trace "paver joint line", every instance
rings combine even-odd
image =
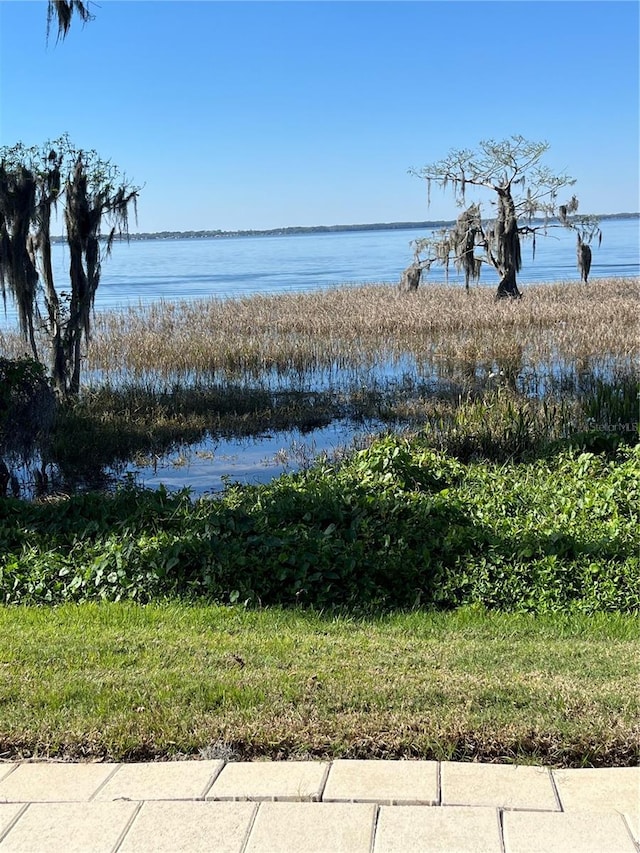
[[[636,837],[636,834],[633,829],[629,822],[628,818],[626,814],[622,814],[621,816],[624,824],[631,839],[637,850],[640,851],[640,837]],[[640,810],[640,804],[639,806],[639,812]]]
[[[498,824],[498,830],[501,853],[507,853],[506,848],[504,836],[504,814],[502,809],[498,808],[496,811],[496,815]]]
[[[245,853],[248,845],[249,841],[257,816],[258,812],[260,808],[260,804],[256,803],[254,806],[253,812],[248,825],[245,836],[243,840],[240,853]]]
[[[100,792],[108,783],[112,778],[118,771],[122,765],[119,763],[114,766],[112,771],[109,775],[97,788],[89,799],[89,802],[93,802]]]
[[[227,764],[228,763],[226,759],[222,759],[221,765],[213,772],[207,785],[201,797],[197,798],[200,800],[206,800],[206,798],[213,785],[224,769]]]
[[[557,809],[549,809],[524,806],[505,806],[498,806],[504,813],[523,812],[540,815],[551,814],[565,814],[567,813]],[[490,806],[476,806],[480,808],[487,808]]]
[[[563,804],[562,803],[557,786],[556,781],[551,768],[549,768],[548,771],[550,781],[553,792],[556,799],[557,805],[560,812],[564,812]]]
[[[374,810],[373,821],[370,843],[369,853],[374,853],[376,840],[376,834],[377,832],[380,813],[380,806],[376,805]]]
[[[31,803],[25,803],[27,804],[22,804],[19,810],[14,817],[8,824],[3,832],[0,833],[0,845],[3,840],[13,828],[24,813],[29,807]]]
[[[124,841],[128,833],[136,819],[143,805],[143,802],[140,802],[127,823],[123,829],[120,836],[116,842],[113,849],[112,853],[117,853]]]
[[[323,774],[323,776],[319,788],[318,799],[319,803],[323,801],[324,794],[328,779],[333,763],[332,761],[328,761]]]
[[[0,773],[0,780],[4,780],[10,776],[16,769],[18,765],[14,762],[13,764],[8,771],[9,772],[4,773]]]

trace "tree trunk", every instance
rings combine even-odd
[[[51,335],[49,343],[50,357],[50,370],[52,382],[57,395],[60,400],[67,396],[67,366],[63,342],[62,342],[59,329],[57,327],[55,333]]]
[[[577,250],[578,266],[582,282],[587,283],[592,261],[592,252],[590,246],[581,240],[580,236],[578,236],[578,246]]]
[[[417,290],[419,285],[422,271],[421,267],[417,264],[412,264],[402,272],[399,287],[401,291],[413,291]]]
[[[520,241],[515,206],[511,193],[510,186],[502,188],[497,188],[498,196],[498,209],[493,238],[495,242],[495,259],[494,263],[501,277],[496,295],[496,299],[509,298],[521,298],[521,294],[517,287],[516,276],[521,266],[521,260]]]
[[[0,456],[0,497],[5,498],[7,495],[7,491],[10,481],[10,473],[8,467],[4,461]]]
[[[79,395],[80,385],[81,357],[81,336],[79,332],[74,339],[72,374],[68,389],[70,396],[75,396]]]
[[[522,297],[522,295],[518,289],[516,279],[516,271],[514,267],[509,267],[502,273],[502,277],[497,290],[496,299],[510,298],[514,299],[518,299]]]

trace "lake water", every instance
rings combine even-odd
[[[228,298],[254,294],[312,290],[338,285],[369,283],[396,283],[413,256],[411,242],[429,233],[424,230],[392,229],[375,231],[319,233],[290,236],[187,239],[117,242],[109,259],[105,262],[95,305],[97,311],[161,300],[190,300],[209,297]],[[563,228],[550,229],[548,237],[538,236],[534,260],[530,242],[523,242],[523,267],[519,277],[520,284],[578,279],[574,235]],[[594,246],[591,278],[640,275],[640,219],[602,221],[603,238],[601,247]],[[54,273],[58,282],[63,281],[68,270],[68,252],[64,244],[55,244],[53,250]],[[0,311],[0,328],[15,327],[17,321],[14,308],[8,302],[6,314]],[[444,281],[444,271],[435,267],[423,281],[425,285]],[[493,287],[497,286],[496,271],[485,269],[480,283]],[[462,283],[452,269],[450,283]]]
[[[424,230],[394,229],[373,231],[324,233],[289,236],[136,241],[115,243],[111,258],[105,262],[95,308],[99,311],[160,300],[177,301],[211,297],[232,298],[254,294],[313,290],[332,286],[371,283],[398,283],[401,271],[411,262],[413,250],[410,242],[426,235]],[[127,470],[142,484],[155,488],[161,483],[170,488],[190,487],[195,495],[221,490],[226,478],[242,482],[266,482],[286,470],[296,470],[321,451],[330,452],[358,441],[368,432],[376,431],[381,425],[372,423],[355,427],[347,423],[336,423],[304,435],[297,431],[268,433],[252,439],[224,440],[208,438],[198,444],[182,448],[150,465],[129,465]],[[594,246],[591,278],[640,275],[640,239],[638,219],[604,220],[602,247]],[[552,229],[549,236],[537,239],[535,261],[532,257],[530,242],[523,245],[523,264],[519,284],[578,279],[574,236],[563,229]],[[54,271],[57,281],[64,281],[69,258],[65,245],[54,245]],[[6,315],[0,314],[0,328],[16,328],[16,314],[8,302]],[[422,286],[444,281],[443,271],[434,268]],[[483,271],[483,284],[496,288],[497,278],[491,269]],[[448,281],[463,283],[452,271]]]

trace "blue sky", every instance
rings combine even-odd
[[[312,2],[219,2],[102,0],[91,7],[96,19],[84,27],[75,18],[66,41],[56,44],[54,32],[46,45],[46,0],[0,0],[0,145],[37,144],[68,131],[77,146],[95,149],[118,164],[134,182],[143,185],[136,231],[267,228],[297,225],[344,224],[454,218],[457,210],[450,196],[434,190],[428,209],[424,183],[406,172],[443,157],[451,148],[472,147],[480,140],[517,134],[551,143],[546,163],[577,178],[576,190],[585,214],[639,210],[639,5],[635,2],[481,2],[399,2]]]

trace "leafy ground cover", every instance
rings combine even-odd
[[[128,602],[69,604],[52,607],[3,607],[0,612],[0,753],[4,758],[25,756],[143,760],[197,756],[251,758],[366,757],[494,760],[543,763],[554,766],[636,765],[640,757],[640,626],[634,616],[615,614],[540,615],[491,613],[476,605],[447,613],[398,613],[366,618],[293,609],[187,604],[175,602],[141,605]]]
[[[263,486],[230,486],[220,499],[191,500],[187,491],[173,495],[124,487],[114,495],[93,493],[34,505],[6,498],[0,501],[0,594],[4,603],[50,603],[96,599],[148,601],[166,596],[255,605],[300,605],[317,608],[347,607],[359,611],[420,607],[450,609],[471,603],[502,611],[555,612],[640,611],[640,534],[638,525],[640,449],[621,448],[613,455],[568,451],[525,463],[466,463],[433,451],[420,440],[389,436],[339,462],[320,461],[308,471],[283,477]]]

